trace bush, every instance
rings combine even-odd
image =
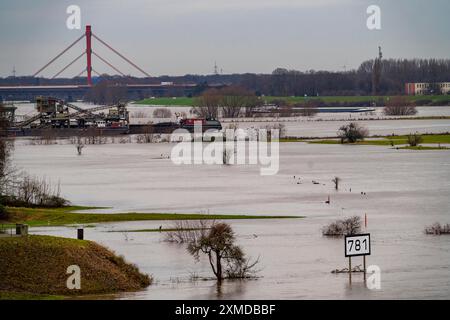
[[[55,187],[51,185],[51,183],[44,178],[42,179],[25,174],[17,181],[16,181],[10,189],[8,194],[2,197],[2,201],[4,205],[19,207],[41,207],[54,208],[66,206],[70,203],[60,196],[60,190],[59,185]]]
[[[337,220],[326,226],[322,230],[322,234],[325,236],[335,236],[340,237],[346,235],[351,235],[359,233],[361,229],[361,218],[357,216],[341,220]]]
[[[446,234],[450,234],[450,224],[442,225],[440,223],[436,223],[432,225],[425,228],[425,234],[436,235]]]
[[[407,141],[409,145],[409,146],[414,147],[418,146],[423,141],[422,136],[421,136],[417,134],[411,134],[407,136]]]
[[[415,106],[413,102],[409,101],[406,97],[402,97],[398,96],[400,97],[393,97],[387,102],[385,107],[384,110],[384,114],[388,116],[408,116],[417,114],[417,111]]]
[[[339,129],[338,135],[341,139],[341,143],[354,143],[360,140],[364,140],[364,138],[368,136],[369,133],[367,129],[358,125],[357,123],[350,123],[350,124],[343,126]]]

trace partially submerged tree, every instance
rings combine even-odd
[[[304,105],[300,104],[299,106],[301,106],[300,112],[299,112],[301,116],[306,117],[314,117],[318,112],[318,108],[321,103],[321,101],[316,99],[309,99]]]
[[[241,87],[237,86],[229,86],[231,87],[226,87],[220,90],[221,97],[220,104],[222,111],[223,116],[227,118],[237,118],[241,113],[244,110],[253,108],[259,104],[259,102],[255,94]]]
[[[425,228],[425,234],[433,235],[450,234],[450,224],[442,225],[439,223],[434,223],[434,224]]]
[[[236,239],[235,234],[230,225],[225,223],[221,223],[211,222],[210,227],[205,227],[206,224],[190,225],[190,230],[184,230],[180,238],[184,242],[188,244],[187,248],[189,253],[198,261],[201,255],[206,255],[212,270],[219,283],[225,278],[246,278],[251,276],[258,261],[251,262],[246,257],[241,247],[235,244]]]
[[[359,233],[361,229],[361,218],[358,216],[354,216],[346,219],[337,220],[326,226],[322,230],[322,234],[325,236],[338,236],[338,237],[346,235],[351,235]]]
[[[335,185],[335,189],[338,190],[339,188],[339,184],[341,180],[342,179],[338,177],[334,177],[332,180],[332,181]]]
[[[208,118],[209,117],[214,118],[218,118],[218,108],[221,97],[218,89],[213,88],[205,91],[202,95],[194,100],[194,105],[191,110],[193,114],[198,115],[196,116]]]
[[[341,143],[354,143],[360,140],[364,140],[368,135],[369,134],[368,130],[364,127],[361,126],[356,123],[352,122],[347,125],[341,126],[338,132],[338,135],[341,139]]]
[[[384,114],[388,116],[408,116],[417,114],[417,110],[413,102],[407,99],[407,97],[401,96],[391,97],[386,103],[386,105],[384,108]]]
[[[203,117],[207,117],[218,118],[218,111],[221,110],[223,117],[230,118],[236,118],[240,116],[241,112],[244,110],[250,114],[252,109],[260,104],[261,102],[254,93],[240,86],[230,86],[217,89],[214,88],[207,90],[199,97],[194,102],[194,106],[191,111],[198,116]]]

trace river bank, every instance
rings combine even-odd
[[[69,296],[74,296],[93,294],[100,294],[142,290],[151,284],[152,278],[145,274],[141,273],[137,267],[126,262],[123,257],[116,254],[95,242],[50,236],[30,235],[19,237],[0,237],[0,246],[0,299],[11,299],[59,299]],[[77,266],[80,271],[80,287],[76,290],[68,287],[67,280],[70,275],[67,271],[69,266]]]

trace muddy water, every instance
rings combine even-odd
[[[361,114],[343,113],[321,113],[312,119],[298,118],[280,118],[285,127],[285,133],[287,136],[308,137],[330,137],[335,136],[339,128],[347,122],[355,121],[364,126],[369,130],[370,135],[408,134],[417,132],[422,133],[437,133],[450,132],[450,120],[446,119],[436,120],[363,120],[360,119],[383,119],[390,118],[384,116],[381,108],[377,108],[375,112]],[[129,107],[131,123],[147,123],[150,121],[157,122],[170,120],[171,119],[154,119],[152,115],[154,110],[162,106],[140,106],[131,104]],[[417,107],[418,113],[416,116],[424,117],[437,116],[450,116],[450,107]],[[264,128],[271,123],[274,119],[263,119],[260,121],[254,121],[260,119],[240,119],[237,125],[241,128],[260,127]],[[17,104],[18,109],[17,115],[31,115],[35,113],[34,104]],[[178,112],[184,112],[189,116],[190,107],[176,106],[168,107],[173,113]],[[93,105],[81,103],[76,103],[81,107],[91,108]],[[223,124],[224,128],[228,127],[231,119],[227,119]],[[174,115],[171,120],[175,120]]]
[[[406,151],[374,146],[311,145],[300,143],[281,144],[279,175],[262,177],[256,166],[176,166],[166,159],[159,159],[161,154],[169,154],[172,144],[139,145],[135,144],[87,146],[79,158],[73,145],[54,145],[48,146],[28,145],[21,139],[16,144],[13,160],[18,167],[60,183],[65,197],[80,205],[113,206],[110,212],[118,211],[243,214],[270,215],[303,215],[306,219],[231,221],[241,245],[253,257],[260,257],[260,280],[227,282],[218,290],[214,281],[190,281],[191,275],[210,276],[209,266],[204,260],[196,264],[184,248],[164,241],[164,235],[159,233],[108,232],[113,231],[171,226],[171,222],[143,222],[102,224],[86,229],[86,238],[100,242],[138,265],[141,270],[155,276],[155,284],[143,291],[99,298],[148,299],[300,299],[304,298],[357,299],[450,298],[450,239],[446,236],[437,237],[423,235],[423,227],[435,222],[450,223],[450,151]],[[352,215],[363,216],[366,212],[369,222],[367,231],[372,234],[372,253],[367,262],[381,268],[381,290],[368,290],[362,284],[362,276],[355,275],[353,287],[348,286],[348,276],[331,274],[331,269],[347,267],[342,239],[328,239],[321,236],[321,227],[334,219]],[[74,237],[76,232],[74,228],[36,228],[33,233],[60,235]],[[342,177],[341,190],[335,191],[330,180],[335,176]],[[330,205],[324,204],[329,194],[332,200]],[[353,264],[361,264],[360,258],[355,258]],[[313,184],[313,179],[321,184]]]

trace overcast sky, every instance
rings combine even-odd
[[[0,5],[0,76],[10,76],[14,65],[18,75],[31,75],[82,34],[83,30],[71,30],[66,27],[67,14],[65,9],[70,5],[78,5],[81,9],[82,29],[87,24],[92,24],[93,32],[152,75],[212,74],[215,60],[223,73],[269,73],[278,67],[301,70],[341,70],[355,68],[363,61],[376,56],[378,45],[382,45],[385,57],[400,58],[424,57],[450,58],[450,0],[204,0],[1,0]],[[93,49],[115,65],[124,73],[136,75],[140,74],[93,40]],[[371,3],[381,7],[382,31],[370,31],[366,26],[367,15],[366,10]],[[42,75],[52,76],[84,50],[85,44],[81,43],[73,48]],[[86,67],[84,58],[72,66],[61,75],[71,77],[80,73]],[[93,67],[97,72],[115,74],[113,70],[94,56]]]

